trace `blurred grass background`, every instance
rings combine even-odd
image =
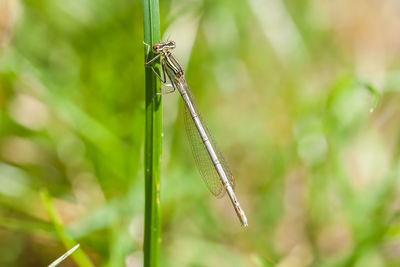
[[[238,197],[248,216],[249,226],[246,230],[241,227],[227,198],[216,200],[207,190],[196,169],[184,131],[179,94],[164,96],[164,140],[161,188],[162,222],[161,266],[398,266],[400,262],[400,196],[398,180],[400,167],[400,2],[390,0],[267,0],[219,0],[167,0],[160,3],[161,22],[165,38],[177,41],[176,56],[186,71],[187,79],[212,130],[236,177]],[[63,224],[66,235],[78,242],[95,266],[141,266],[143,222],[144,57],[141,1],[107,0],[0,0],[0,266],[45,266],[66,251],[40,197],[40,190],[47,189]],[[78,266],[70,257],[62,266]]]

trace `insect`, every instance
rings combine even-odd
[[[214,139],[199,109],[195,99],[185,79],[184,71],[174,57],[171,52],[176,46],[175,41],[159,42],[153,45],[152,50],[155,56],[149,60],[150,46],[145,43],[148,47],[145,66],[150,67],[163,84],[173,88],[165,93],[171,93],[178,90],[181,95],[185,105],[185,126],[189,141],[196,163],[201,175],[209,190],[219,199],[227,192],[237,215],[242,225],[246,226],[248,225],[246,216],[239,203],[234,192],[234,178],[222,154],[218,148]],[[159,58],[161,59],[161,69],[162,75],[159,75],[155,70],[152,64]],[[167,85],[167,76],[171,83]]]

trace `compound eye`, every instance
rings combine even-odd
[[[174,48],[176,47],[176,42],[174,41],[170,41],[170,45]]]
[[[159,50],[159,46],[160,45],[157,44],[153,45],[153,50],[154,52],[158,52]]]

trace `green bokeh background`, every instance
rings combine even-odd
[[[183,125],[182,106],[179,93],[163,96],[164,126],[161,190],[162,224],[161,266],[398,266],[400,262],[399,180],[400,170],[400,6],[396,1],[298,0],[213,0],[167,1],[160,2],[161,24],[165,39],[177,41],[176,56],[185,69],[187,80],[207,121],[236,178],[236,193],[248,217],[249,228],[242,228],[227,197],[221,200],[215,199],[208,191],[195,167]],[[107,0],[0,0],[0,266],[46,266],[66,251],[48,216],[40,192],[47,189],[68,235],[78,243],[96,266],[141,266],[142,258],[144,194],[143,169],[144,120],[144,55],[141,1]],[[62,266],[78,266],[70,257]]]

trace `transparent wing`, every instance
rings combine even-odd
[[[195,161],[199,171],[205,183],[214,196],[220,198],[224,195],[225,191],[218,174],[215,168],[207,150],[203,142],[196,126],[186,105],[184,105],[184,116],[185,126],[188,138]],[[218,148],[205,120],[204,119],[200,111],[193,95],[185,81],[181,78],[180,82],[183,83],[186,89],[190,100],[202,124],[209,139],[231,185],[234,189],[234,179],[230,170],[222,154]]]

